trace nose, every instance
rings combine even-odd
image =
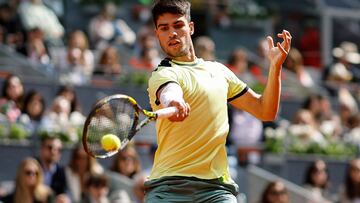
[[[170,33],[169,37],[172,38],[176,37],[178,35],[175,29],[170,29]]]

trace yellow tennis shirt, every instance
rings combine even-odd
[[[157,141],[158,145],[151,174],[150,179],[157,179],[166,176],[181,176],[194,177],[202,179],[213,179],[223,177],[226,182],[230,181],[225,143],[229,129],[227,107],[227,102],[244,94],[247,90],[246,84],[240,80],[225,66],[216,62],[205,61],[201,59],[196,59],[196,61],[191,63],[185,62],[172,61],[165,59],[152,74],[149,80],[149,86],[148,90],[151,106],[154,111],[162,107],[161,106],[156,95],[157,91],[164,85],[170,82],[174,82],[180,85],[184,93],[184,99],[190,106],[191,110],[189,115],[183,122],[172,122],[167,119],[160,119],[156,121]]]

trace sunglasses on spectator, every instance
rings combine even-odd
[[[33,170],[25,170],[25,175],[28,176],[37,176],[38,174],[38,172]]]

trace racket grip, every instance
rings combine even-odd
[[[155,113],[157,114],[157,118],[161,118],[160,119],[164,118],[168,118],[172,116],[178,112],[178,111],[177,107],[172,106],[174,107],[169,107],[157,110]]]

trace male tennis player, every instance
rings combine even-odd
[[[271,65],[269,70],[268,81],[263,95],[258,95],[241,81],[225,66],[217,62],[206,61],[196,57],[191,37],[194,32],[194,24],[190,19],[190,3],[185,0],[159,0],[154,5],[152,11],[156,35],[164,52],[168,55],[153,72],[149,82],[148,91],[151,105],[154,110],[170,106],[177,106],[180,111],[169,119],[159,119],[156,124],[158,147],[155,154],[154,163],[149,179],[145,182],[146,202],[152,202],[156,203],[163,202],[236,202],[236,196],[238,192],[238,187],[230,177],[225,146],[226,137],[229,129],[227,110],[227,101],[237,108],[251,113],[259,119],[265,121],[273,120],[276,116],[279,106],[281,80],[280,82],[281,67],[290,49],[291,35],[287,30],[277,35],[284,41],[274,46],[272,37],[267,37],[269,48],[268,55]]]

